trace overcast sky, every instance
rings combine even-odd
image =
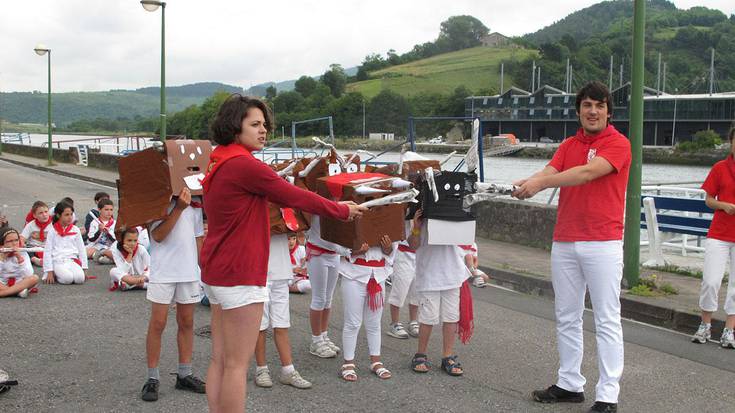
[[[436,39],[441,21],[453,15],[469,14],[476,17],[492,30],[511,36],[533,32],[597,1],[587,0],[522,0],[506,1],[484,0],[271,0],[262,1],[224,0],[169,0],[166,9],[167,86],[206,81],[215,81],[246,87],[262,82],[288,80],[304,74],[315,75],[323,73],[331,63],[339,63],[346,67],[357,66],[368,53],[383,53],[392,48],[401,53],[408,51],[413,45]],[[32,50],[40,42],[52,49],[52,85],[54,92],[123,89],[160,85],[160,10],[154,13],[146,12],[136,0],[47,0],[17,1],[3,0],[0,15],[0,91],[46,90],[46,57],[39,57]],[[676,7],[685,8],[700,5],[721,10],[728,15],[735,13],[735,0],[675,0]]]

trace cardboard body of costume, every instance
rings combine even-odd
[[[384,235],[388,235],[392,242],[405,239],[404,224],[404,215],[405,207],[401,203],[375,207],[364,213],[360,219],[348,222],[324,217],[321,218],[321,238],[352,249],[358,249],[365,243],[372,247],[380,245],[380,240]],[[363,174],[342,174],[317,179],[317,193],[327,198],[361,203],[397,192],[392,186],[392,178],[386,175],[372,174],[370,178]],[[382,193],[359,194],[356,189],[365,183],[370,179],[378,183],[370,183],[371,188],[387,191]]]
[[[172,197],[178,195],[183,188],[189,186],[192,195],[202,195],[201,185],[198,185],[198,177],[202,178],[208,163],[212,148],[210,142],[205,140],[172,140],[164,142],[163,148],[151,148],[120,158],[118,165],[120,179],[118,181],[119,208],[116,229],[127,228],[144,225],[165,218]],[[189,180],[188,186],[185,179]]]
[[[309,229],[310,221],[310,216],[307,216],[299,210],[290,208],[286,208],[273,203],[269,202],[269,213],[270,231],[271,235],[289,233],[295,233],[301,231],[305,231]],[[281,163],[270,165],[276,172],[280,171],[290,166],[293,161],[289,161]],[[296,159],[297,165],[291,173],[298,170],[303,170],[303,166],[299,169],[298,166],[304,164]]]

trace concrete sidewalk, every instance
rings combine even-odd
[[[478,238],[479,256],[480,266],[492,276],[493,283],[525,293],[553,298],[553,292],[550,276],[550,252],[546,250],[486,239]],[[660,282],[668,282],[679,290],[679,294],[659,297],[644,297],[632,295],[625,289],[621,295],[623,317],[692,334],[699,324],[699,312],[698,303],[700,280],[694,277],[647,269],[642,269],[642,275],[656,274]],[[113,187],[118,176],[115,172],[94,168],[62,163],[47,167],[45,159],[41,159],[4,153],[0,159],[14,164]],[[671,254],[665,257],[680,267],[685,267],[693,271],[701,270],[703,263],[702,256],[696,254],[686,257]],[[722,310],[718,310],[713,321],[713,335],[718,338],[726,316]],[[720,309],[725,296],[726,285],[721,288],[720,299]],[[641,252],[641,260],[645,261],[647,256],[645,246]]]

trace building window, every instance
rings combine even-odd
[[[569,113],[569,109],[564,109],[563,113],[564,117],[568,117]]]
[[[552,102],[552,98],[550,95],[547,99],[547,104],[551,104]]]
[[[566,103],[564,104],[569,103],[569,95],[566,95],[564,98],[564,103]]]
[[[536,98],[532,96],[531,98],[530,96],[529,103],[530,104],[534,104],[535,99]]]
[[[503,100],[502,96],[501,98],[498,98],[498,105],[502,105],[503,101]]]
[[[513,104],[516,105],[518,104],[518,97],[514,97],[513,100]]]
[[[530,109],[529,112],[529,116],[533,116],[535,111],[534,109]]]
[[[484,98],[483,101],[483,105],[487,105],[487,103],[488,99],[486,98]]]
[[[514,119],[518,117],[518,109],[513,109],[512,114],[512,116]]]
[[[551,117],[552,113],[552,109],[547,109],[547,116]]]

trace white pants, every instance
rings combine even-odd
[[[557,386],[569,391],[582,392],[586,381],[580,370],[583,356],[583,318],[585,290],[589,289],[596,328],[596,337],[598,357],[599,379],[596,388],[596,401],[618,403],[619,382],[622,375],[624,363],[624,347],[620,313],[620,284],[622,276],[623,258],[622,241],[603,241],[601,242],[554,242],[551,254],[552,282],[555,295],[555,308],[557,327],[558,350],[560,359],[559,376]]]
[[[381,353],[381,322],[383,307],[382,305],[377,311],[370,310],[368,302],[367,284],[344,277],[341,284],[344,306],[344,323],[342,339],[344,358],[346,360],[354,360],[358,334],[361,327],[364,321],[368,344],[369,356],[379,356]],[[384,283],[380,283],[382,290],[381,294],[384,298],[385,292],[385,288]]]
[[[268,301],[264,303],[263,312],[260,327],[260,331],[266,330],[270,327],[275,328],[290,328],[289,299],[289,280],[276,280],[274,281],[268,281],[266,287],[268,294]]]
[[[115,267],[110,270],[110,288],[112,288],[116,282],[121,290],[125,290],[130,287],[122,281],[122,278],[128,274],[123,271]],[[148,282],[145,282],[142,287],[143,289],[147,289],[148,285]]]
[[[708,238],[705,244],[705,252],[703,278],[701,285],[699,305],[703,311],[712,312],[716,311],[718,306],[718,295],[727,265],[729,257],[730,261],[729,274],[730,273],[724,308],[727,315],[735,315],[735,243]]]
[[[327,266],[331,260],[326,260],[321,256],[311,256],[307,263],[307,269],[312,289],[311,303],[310,308],[317,311],[331,308],[332,300],[339,275],[337,266]]]
[[[81,284],[85,282],[85,277],[84,272],[80,265],[73,261],[68,260],[61,263],[54,263],[53,266],[55,281],[60,284]]]
[[[415,278],[416,274],[415,267],[415,253],[398,251],[394,262],[393,271],[391,278],[391,291],[388,300],[388,304],[398,307],[403,307],[407,297],[410,305],[418,305],[418,301],[415,289]]]

